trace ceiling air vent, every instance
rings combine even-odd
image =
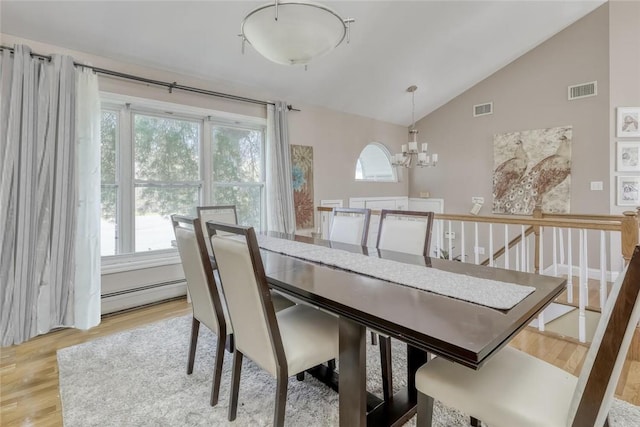
[[[568,87],[568,100],[574,100],[593,96],[597,96],[597,81],[590,82],[571,86]]]
[[[473,105],[473,116],[476,117],[480,116],[489,115],[493,113],[493,103],[491,102],[489,103]]]

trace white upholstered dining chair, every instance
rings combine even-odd
[[[380,215],[378,238],[376,245],[377,249],[387,250],[415,255],[428,256],[432,231],[434,212],[395,210],[382,209]],[[380,355],[382,368],[383,392],[386,401],[393,395],[391,343],[391,338],[380,334]],[[372,332],[372,341],[375,342],[374,336]]]
[[[417,255],[428,256],[430,245],[434,214],[433,212],[393,210],[381,209],[378,238],[376,246],[379,249],[388,250]]]
[[[206,221],[213,221],[233,224],[237,224],[237,213],[235,205],[212,205],[208,206],[197,206],[197,215],[200,220],[204,237],[208,236],[206,226]],[[209,253],[212,256],[211,246],[208,237],[204,239]]]
[[[193,370],[200,324],[202,323],[217,335],[217,342],[213,380],[210,403],[213,407],[217,404],[224,357],[225,343],[232,332],[225,303],[218,291],[214,278],[213,271],[205,245],[205,241],[199,219],[175,215],[171,216],[178,249],[191,299],[193,318],[190,344],[187,367],[187,374],[192,374]],[[232,351],[232,341],[229,337],[229,350]]]
[[[557,367],[511,347],[502,349],[477,370],[472,370],[441,358],[432,359],[416,372],[416,386],[418,390],[418,427],[431,426],[434,398],[494,427],[508,426],[573,427],[608,425],[607,418],[613,399],[616,386],[637,324],[640,319],[640,245],[635,250],[625,275],[621,273],[613,286],[578,378]]]
[[[329,241],[366,246],[369,229],[371,210],[369,209],[334,207],[332,213],[332,219],[329,237]]]
[[[213,269],[217,271],[217,266],[214,258],[208,233],[206,226],[207,221],[212,221],[236,225],[238,224],[236,206],[234,205],[212,205],[210,206],[201,206],[197,207],[197,213],[201,226],[206,246],[211,259]],[[291,306],[296,303],[276,292],[272,292],[272,298],[275,309],[278,311]],[[220,294],[223,295],[222,290],[219,289]]]
[[[218,266],[218,270],[234,330],[235,351],[233,360],[231,392],[228,417],[231,422],[236,418],[242,360],[245,355],[277,379],[277,386],[273,425],[279,427],[284,424],[288,377],[338,357],[338,319],[322,311],[302,304],[293,306],[276,313],[274,309],[255,233],[254,228],[212,222],[208,222],[207,227]],[[233,235],[218,235],[219,231]]]

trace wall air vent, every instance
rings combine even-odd
[[[597,96],[597,80],[592,82],[584,83],[568,87],[568,100],[574,100],[593,96]]]
[[[473,116],[476,117],[493,114],[493,104],[494,103],[490,102],[489,103],[479,104],[473,106]]]

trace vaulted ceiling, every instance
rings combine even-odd
[[[589,1],[333,1],[322,2],[344,18],[354,18],[350,43],[311,63],[307,70],[299,66],[282,66],[268,61],[248,47],[245,54],[241,55],[240,24],[247,12],[266,2],[243,1],[24,1],[1,0],[0,5],[0,32],[127,62],[250,88],[277,99],[320,106],[404,125],[411,123],[411,96],[404,90],[413,83],[419,87],[416,93],[416,117],[420,118],[447,102],[601,5],[605,0]]]

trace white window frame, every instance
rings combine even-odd
[[[391,182],[395,183],[399,182],[397,170],[393,165],[391,161],[391,154],[389,150],[382,142],[372,141],[365,146],[361,151],[356,162],[356,172],[358,167],[358,164],[360,164],[363,178],[353,178],[357,182]],[[381,177],[376,175],[371,175],[367,178],[363,176],[365,176],[366,165],[361,162],[360,157],[365,149],[370,146],[373,146],[381,150],[386,157],[392,172],[392,178]]]
[[[200,161],[199,199],[202,205],[210,204],[212,184],[212,166],[211,162],[212,128],[217,125],[256,130],[261,129],[263,133],[262,155],[263,167],[262,197],[261,210],[262,214],[261,225],[266,224],[265,187],[266,160],[265,155],[266,119],[221,111],[100,91],[102,109],[118,113],[118,131],[116,153],[116,182],[118,189],[116,216],[117,230],[116,255],[102,256],[102,274],[179,263],[180,259],[175,248],[150,251],[135,252],[135,187],[133,153],[134,147],[132,118],[135,113],[195,121],[201,122],[201,132],[199,149]],[[127,242],[119,237],[123,235],[133,236]],[[239,183],[235,185],[256,185],[256,183]]]

